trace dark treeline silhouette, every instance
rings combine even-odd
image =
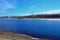
[[[41,15],[35,15],[36,18],[60,18],[60,14],[43,14]]]
[[[14,18],[60,18],[60,14],[36,14],[38,15],[34,15],[24,16],[11,16]]]
[[[0,17],[1,18],[60,18],[60,14],[36,14],[38,15],[34,15],[22,16],[6,16]]]
[[[38,15],[34,15],[24,16],[24,18],[60,18],[60,14],[42,14]]]

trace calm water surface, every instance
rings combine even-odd
[[[4,30],[18,33],[21,33],[33,36],[34,37],[40,37],[53,38],[60,38],[60,20],[37,20],[39,19],[35,20],[30,20],[24,19],[26,20],[22,19],[0,19],[0,30]]]

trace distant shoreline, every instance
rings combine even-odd
[[[60,18],[24,18],[24,20],[60,20]]]
[[[27,20],[60,20],[60,18],[0,18],[1,19],[16,19]]]

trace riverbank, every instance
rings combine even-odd
[[[24,18],[24,20],[60,20],[60,18]]]
[[[20,34],[9,32],[4,31],[0,30],[0,40],[49,40],[45,38],[40,38],[42,39],[38,38],[34,38],[30,36],[22,34]]]

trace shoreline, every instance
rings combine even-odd
[[[1,19],[15,19],[26,20],[60,20],[60,18],[0,18]]]
[[[60,18],[24,18],[24,20],[60,20]]]
[[[13,39],[18,40],[49,40],[49,38],[35,38],[31,36],[28,35],[15,33],[6,31],[0,30],[0,39],[5,40],[3,39],[9,40]]]

